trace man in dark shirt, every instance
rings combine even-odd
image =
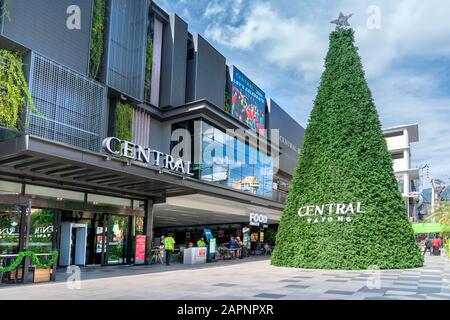
[[[424,250],[424,256],[428,250],[431,256],[432,254],[432,244],[431,240],[427,237],[425,241]]]

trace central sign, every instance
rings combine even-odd
[[[115,137],[109,137],[104,139],[102,144],[105,151],[117,158],[123,158],[148,164],[186,175],[192,175],[190,171],[190,166],[191,162],[184,161],[180,158],[176,159],[172,156],[150,148],[141,146],[128,141],[119,139]]]
[[[361,214],[365,213],[362,209],[362,205],[360,201],[355,204],[351,203],[349,204],[345,204],[341,203],[337,204],[313,205],[303,206],[298,211],[298,215],[301,217],[306,217],[308,223],[322,223],[329,222],[327,223],[340,222],[352,222],[352,215]]]

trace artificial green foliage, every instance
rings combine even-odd
[[[151,80],[152,67],[153,59],[153,37],[150,31],[147,37],[147,42],[146,61],[146,66],[145,77],[146,81],[150,82]]]
[[[382,132],[378,115],[364,73],[361,61],[354,43],[354,32],[350,29],[341,29],[330,34],[330,46],[325,62],[325,68],[306,132],[303,147],[277,234],[276,243],[272,258],[272,264],[278,266],[326,269],[364,269],[375,266],[381,269],[411,268],[423,266],[423,257],[415,240],[412,227],[407,218],[405,206],[393,173],[392,159]],[[299,208],[310,205],[347,204],[361,202],[364,213],[355,215],[345,214],[353,218],[352,222],[332,222],[308,223],[306,218],[298,215]]]
[[[131,141],[132,139],[132,127],[133,107],[126,103],[118,102],[116,106],[115,130],[115,137],[116,137],[122,140]]]
[[[28,86],[23,71],[22,55],[19,53],[15,53],[4,49],[0,49],[0,126],[22,130],[22,124],[21,117],[25,112],[27,100],[30,106],[30,112],[36,112],[36,109],[30,94]]]
[[[94,5],[91,34],[90,53],[90,60],[89,73],[91,78],[97,78],[99,73],[102,56],[104,48],[104,32],[105,26],[106,4],[106,0],[95,0]]]
[[[9,15],[8,4],[7,0],[0,0],[0,21],[4,18],[10,19]]]
[[[229,92],[225,92],[225,110],[226,112],[231,114],[232,110],[231,105],[231,93]]]
[[[0,273],[3,273],[10,272],[18,268],[21,264],[23,260],[26,256],[29,256],[31,260],[31,265],[32,265],[39,269],[49,269],[53,266],[57,259],[59,254],[58,251],[54,251],[51,253],[51,257],[47,263],[41,263],[38,256],[34,252],[28,251],[24,251],[26,252],[19,252],[18,256],[11,265],[4,267],[0,267]]]

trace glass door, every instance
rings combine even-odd
[[[124,216],[110,215],[108,221],[108,226],[106,234],[107,242],[107,264],[124,264],[128,263],[128,241],[129,223],[130,217]]]

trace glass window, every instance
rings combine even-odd
[[[122,264],[126,263],[126,241],[128,234],[128,225],[129,217],[125,216],[110,215],[107,235],[108,243],[108,264]]]
[[[133,227],[134,232],[134,236],[140,235],[144,235],[144,218],[142,217],[133,217],[134,229]]]
[[[14,254],[18,253],[19,249],[20,230],[21,216],[21,206],[0,205],[0,254]]]
[[[21,193],[21,191],[22,185],[19,183],[10,182],[6,181],[0,181],[0,195],[9,195],[14,194],[16,195]]]
[[[37,253],[51,253],[53,248],[54,229],[54,221],[55,211],[51,209],[35,209],[34,207],[31,211],[31,219],[30,217],[31,224],[30,231],[29,246],[28,250]]]
[[[42,186],[30,185],[27,184],[25,188],[25,193],[28,195],[45,197],[50,198],[57,198],[62,200],[65,199],[65,200],[84,201],[85,195],[83,192],[79,192],[61,189],[45,187]]]
[[[106,205],[115,206],[123,208],[131,208],[131,201],[130,199],[114,197],[100,195],[94,194],[88,194],[88,202],[93,204],[96,205]]]

